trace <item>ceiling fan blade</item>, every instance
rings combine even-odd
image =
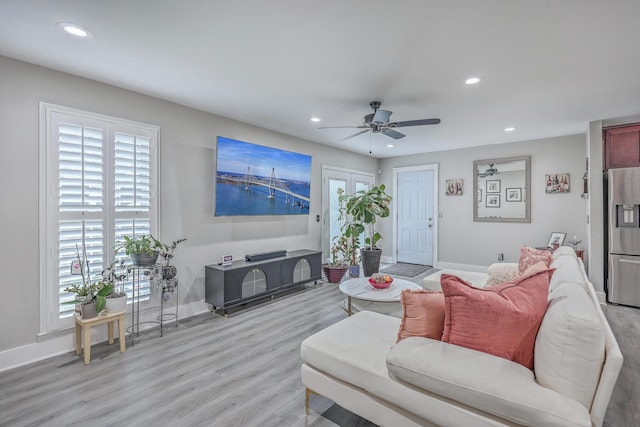
[[[391,137],[395,139],[399,139],[405,137],[405,134],[403,134],[399,132],[392,129],[386,128],[381,131],[381,132],[387,136]]]
[[[371,121],[372,123],[377,124],[386,124],[388,121],[392,113],[391,111],[383,110],[377,110],[374,115]]]
[[[365,128],[365,126],[324,126],[322,127],[318,127],[318,129],[329,129],[346,128]]]
[[[418,126],[423,125],[429,125],[438,124],[442,121],[441,120],[437,118],[434,118],[430,119],[423,119],[404,121],[390,123],[389,126],[398,127]]]
[[[361,131],[354,134],[353,134],[341,139],[342,141],[353,138],[357,136],[370,131],[370,129],[366,129],[366,130]]]

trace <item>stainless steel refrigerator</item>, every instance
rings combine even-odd
[[[608,290],[608,298],[610,302],[614,303],[640,307],[640,167],[632,168],[617,168],[608,170]]]

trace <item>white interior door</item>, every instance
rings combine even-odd
[[[433,265],[434,230],[435,225],[434,204],[434,170],[428,169],[397,171],[397,179],[396,201],[397,210],[397,262],[427,265]]]
[[[329,258],[329,250],[334,237],[338,235],[340,231],[340,224],[338,220],[338,189],[341,188],[347,195],[362,190],[366,191],[374,186],[374,175],[356,171],[334,168],[323,166],[323,186],[322,190],[323,196],[323,222],[322,243],[323,259]]]

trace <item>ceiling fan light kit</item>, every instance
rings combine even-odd
[[[341,139],[345,140],[353,138],[367,132],[376,133],[381,133],[394,139],[399,139],[405,137],[406,135],[392,128],[416,126],[440,124],[441,120],[437,118],[409,120],[410,121],[389,122],[390,117],[393,112],[386,110],[380,110],[381,101],[372,101],[368,104],[375,112],[367,114],[363,117],[362,125],[356,126],[327,126],[321,127],[318,129],[337,128],[349,128],[364,129]]]

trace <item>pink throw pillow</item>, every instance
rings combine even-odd
[[[476,288],[454,275],[442,274],[441,283],[445,299],[445,325],[442,341],[480,351],[508,359],[533,369],[534,346],[537,333],[547,307],[547,300],[550,277],[553,271],[548,269],[528,277],[519,278],[510,282],[484,289]]]
[[[406,289],[401,292],[401,299],[403,315],[398,333],[397,342],[408,337],[423,337],[440,340],[443,334],[445,317],[445,303],[444,294],[440,291],[416,290],[410,290]]]
[[[545,262],[547,267],[552,263],[553,259],[553,255],[549,251],[545,250],[540,250],[526,246],[522,246],[520,252],[518,264],[518,274],[522,276],[526,269],[535,264],[541,261]]]

